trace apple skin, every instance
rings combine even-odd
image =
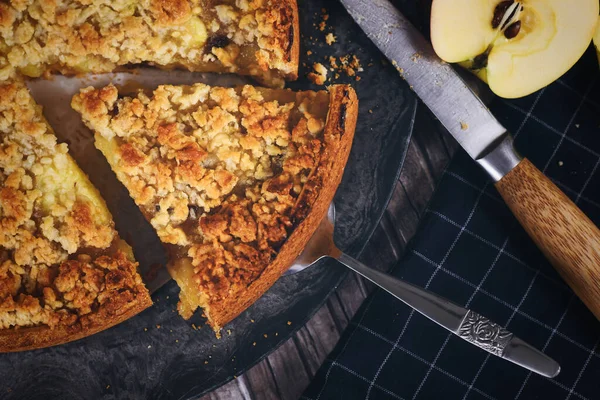
[[[516,98],[528,95],[550,84],[569,70],[586,51],[596,30],[599,11],[599,0],[519,0],[523,7],[518,17],[522,27],[516,37],[508,40],[499,28],[494,29],[491,22],[494,16],[494,11],[501,0],[433,0],[431,16],[431,37],[433,46],[439,57],[448,62],[457,63],[469,69],[488,84],[494,93],[503,98]],[[487,62],[482,66],[474,66],[474,58],[488,51]]]
[[[599,16],[596,28],[596,31],[593,40],[596,50],[599,62],[600,64],[600,16]]]

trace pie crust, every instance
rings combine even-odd
[[[211,87],[204,84],[189,86],[160,86],[152,93],[139,92],[133,97],[120,97],[117,88],[111,85],[100,89],[86,88],[73,98],[72,106],[95,133],[95,143],[105,156],[118,177],[157,232],[170,254],[169,271],[181,288],[179,312],[187,320],[200,305],[211,325],[217,332],[263,294],[283,273],[300,253],[324,216],[340,181],[351,147],[357,115],[358,103],[355,92],[347,85],[332,86],[328,92],[295,92],[249,86],[234,88]]]
[[[282,87],[285,79],[297,79],[299,59],[299,27],[296,0],[141,0],[117,0],[108,2],[100,0],[28,0],[0,2],[0,80],[5,79],[14,71],[33,78],[53,73],[72,74],[109,72],[120,66],[145,63],[162,68],[182,67],[191,71],[208,72],[226,72],[252,76],[268,86]]]
[[[58,144],[55,136],[23,82],[0,82],[0,352],[26,350],[68,342],[105,329],[133,316],[152,304],[150,297],[137,272],[131,249],[116,233],[111,215],[98,192],[68,154],[66,144]]]

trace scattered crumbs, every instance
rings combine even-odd
[[[411,60],[415,63],[419,62],[418,61],[421,57],[422,56],[418,53],[416,53],[412,55]]]
[[[468,124],[462,121],[460,123],[461,128],[463,131],[468,130],[469,127]]]
[[[404,72],[403,68],[400,68],[398,64],[394,59],[392,62],[392,64],[397,71],[402,75],[404,74]]]
[[[253,346],[256,346],[256,342],[253,342]]]
[[[329,56],[329,62],[332,69],[338,69],[339,67],[337,63],[337,61],[336,57],[332,56]]]
[[[152,349],[150,348],[153,346],[149,345],[147,347],[148,349]]]
[[[265,339],[266,338],[269,336],[266,334],[263,335]]]
[[[564,163],[563,161],[558,161],[558,166],[561,167],[565,164]]]
[[[373,110],[371,109],[369,109],[369,113],[372,114],[373,114]]]
[[[315,84],[319,85],[323,85],[327,79],[327,69],[320,63],[317,63],[313,64],[313,70],[315,71],[308,74],[308,78]]]
[[[106,389],[109,389],[110,388],[110,384],[106,386]]]
[[[146,333],[148,329],[146,328],[144,328],[144,330]]]
[[[324,31],[326,27],[326,23],[325,21],[321,21],[319,24],[319,29],[320,31]]]
[[[256,321],[254,319],[250,319],[250,322],[253,323]]]
[[[160,329],[161,327],[160,323],[159,325],[158,323],[156,326],[157,329]]]
[[[331,45],[336,42],[336,38],[332,33],[328,33],[325,38],[326,43],[329,45]]]
[[[309,56],[313,54],[314,53],[310,50],[308,50],[306,54]]]
[[[287,325],[289,326],[293,323],[291,321],[287,321]]]

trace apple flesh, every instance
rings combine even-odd
[[[433,47],[440,58],[447,62],[460,64],[473,72],[488,84],[493,92],[502,97],[509,98],[523,97],[548,85],[568,71],[584,53],[593,37],[598,20],[599,0],[520,0],[516,1],[488,0],[433,0],[431,15],[431,36]]]

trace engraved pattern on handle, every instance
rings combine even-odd
[[[514,335],[501,326],[481,315],[473,311],[469,310],[458,330],[458,336],[471,343],[497,356],[502,356],[504,349]]]

